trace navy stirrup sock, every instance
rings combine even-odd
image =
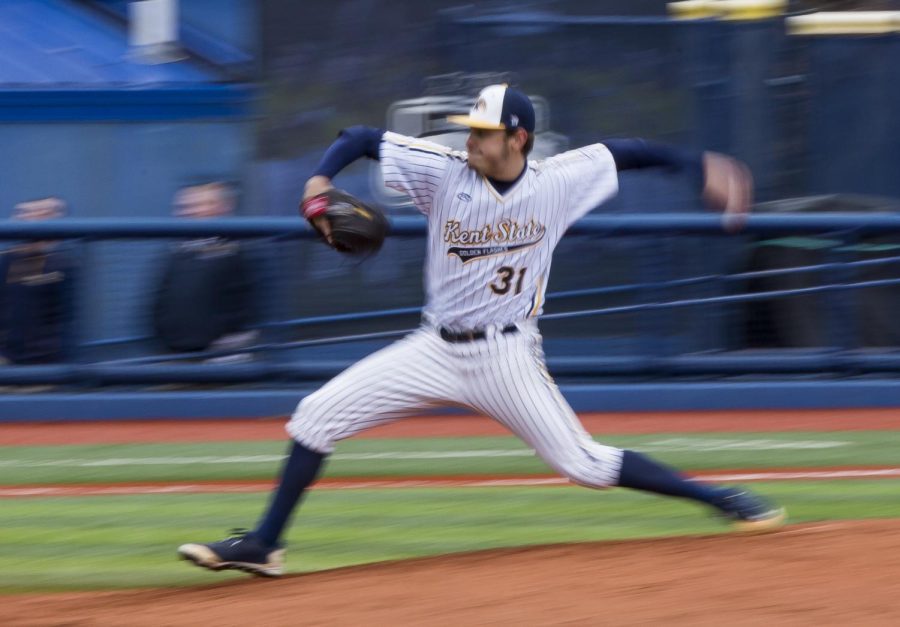
[[[671,469],[642,454],[628,450],[624,450],[623,455],[618,485],[624,487],[666,495],[691,499],[714,505],[722,497],[720,488],[700,482],[690,480]]]
[[[311,450],[294,441],[288,457],[284,462],[278,487],[272,498],[267,511],[253,534],[266,546],[277,546],[281,535],[293,511],[300,500],[306,488],[315,480],[326,455]]]

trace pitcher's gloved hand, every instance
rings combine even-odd
[[[301,206],[302,214],[327,242],[339,252],[356,255],[373,254],[380,249],[388,232],[388,221],[380,210],[365,203],[346,192],[333,188],[304,200]],[[322,224],[322,217],[328,224]]]

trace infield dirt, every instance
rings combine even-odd
[[[776,533],[757,536],[725,535],[518,548],[386,563],[285,577],[278,580],[247,579],[215,585],[188,588],[4,597],[1,613],[4,626],[125,625],[140,627],[215,625],[535,625],[897,625],[900,614],[900,521],[850,521],[790,526]],[[302,561],[302,552],[288,557]]]

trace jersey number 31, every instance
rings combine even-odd
[[[498,279],[494,282],[490,283],[489,286],[493,293],[500,295],[504,295],[508,293],[512,286],[514,277],[516,277],[514,294],[518,294],[521,292],[525,275],[527,268],[523,267],[518,270],[508,266],[503,266],[497,269]]]

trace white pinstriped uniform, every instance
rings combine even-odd
[[[380,144],[380,160],[386,185],[410,195],[428,221],[428,250],[425,270],[426,302],[422,327],[405,338],[361,360],[302,401],[287,426],[289,435],[307,447],[327,454],[336,442],[368,428],[443,405],[460,405],[495,418],[528,443],[546,463],[574,482],[597,488],[616,484],[622,451],[593,442],[547,373],[535,318],[540,314],[553,250],[569,225],[617,193],[617,171],[611,154],[601,143],[577,149],[540,161],[528,161],[526,173],[503,196],[484,178],[466,165],[466,153],[453,151],[437,144],[388,132]],[[453,331],[485,330],[487,338],[451,344],[439,336],[441,326]],[[518,333],[501,333],[501,328],[517,325]]]

